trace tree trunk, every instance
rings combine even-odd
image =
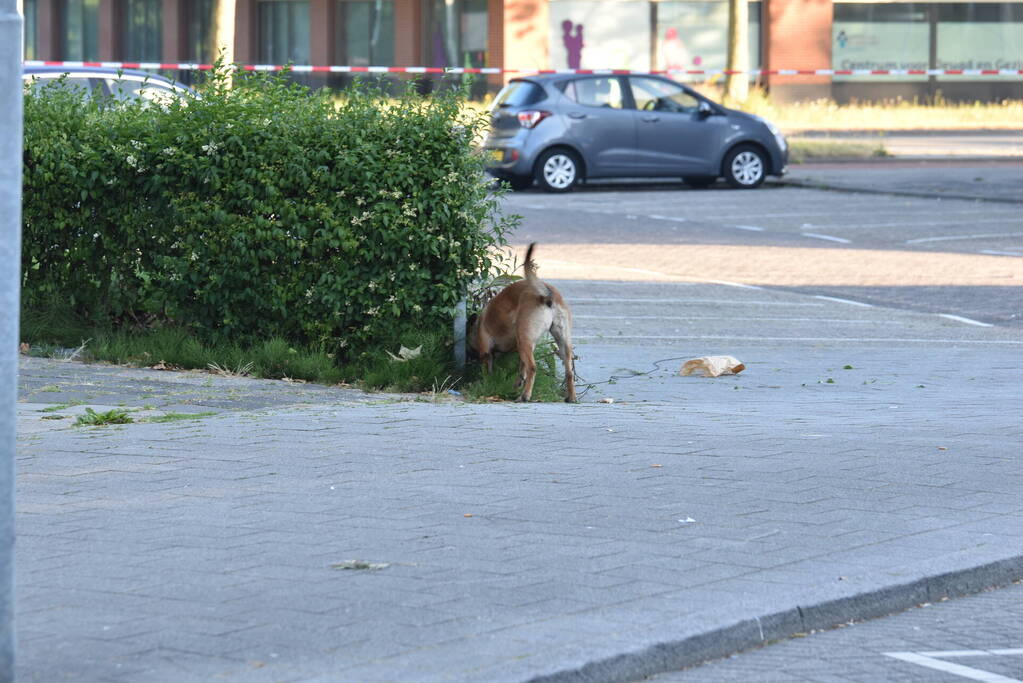
[[[749,38],[748,33],[749,25],[747,0],[729,0],[728,54],[727,65],[727,71],[742,73],[731,73],[727,78],[727,95],[732,104],[743,103],[748,98],[749,75]]]
[[[226,66],[234,63],[235,21],[235,0],[213,0],[212,7],[212,18],[210,36],[211,60],[221,59]]]

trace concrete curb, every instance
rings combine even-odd
[[[786,639],[800,633],[834,628],[853,621],[861,621],[890,615],[925,603],[966,596],[1010,584],[1023,578],[1023,554],[971,568],[940,574],[859,594],[790,609],[738,622],[731,626],[677,640],[668,640],[635,652],[629,652],[588,663],[578,668],[527,679],[531,683],[590,683],[630,681],[686,668]]]
[[[886,156],[879,156],[857,157],[853,156],[843,157],[818,157],[806,159],[798,162],[790,162],[790,167],[797,167],[836,164],[841,165],[859,165],[864,166],[875,165],[883,167],[889,165],[911,163],[923,165],[932,164],[967,163],[993,163],[1016,164],[1023,163],[1023,155],[956,155],[944,154],[924,155],[890,154]]]
[[[823,181],[804,181],[784,178],[782,179],[769,179],[767,182],[773,185],[794,187],[850,193],[861,193],[894,196],[900,196],[922,198],[951,199],[1016,205],[1023,204],[1023,198],[1017,199],[994,197],[986,197],[968,194],[925,192],[891,189],[883,189],[860,186],[852,186],[833,184]]]
[[[934,137],[968,135],[991,136],[1023,134],[1023,129],[1017,128],[986,128],[965,127],[961,128],[925,129],[861,129],[857,130],[843,129],[783,129],[785,135],[791,137],[813,137],[843,139],[871,138],[890,136],[923,137]]]

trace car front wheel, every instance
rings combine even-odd
[[[572,189],[578,182],[581,168],[579,160],[574,153],[563,149],[554,149],[544,153],[537,162],[535,169],[535,175],[538,185],[547,192],[566,192]]]
[[[723,175],[731,187],[739,189],[752,189],[761,185],[766,177],[767,169],[767,160],[763,152],[754,146],[742,145],[730,151],[726,157],[723,166]]]

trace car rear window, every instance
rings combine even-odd
[[[535,104],[545,99],[545,94],[542,88],[536,84],[528,81],[512,81],[501,90],[495,99],[495,106],[513,107],[526,106]]]

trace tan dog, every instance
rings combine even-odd
[[[571,341],[571,313],[560,292],[537,277],[535,264],[532,258],[535,243],[529,245],[524,265],[525,278],[507,286],[488,303],[481,314],[473,322],[468,337],[470,345],[478,354],[486,372],[492,371],[494,353],[518,350],[520,360],[517,386],[523,386],[517,401],[530,401],[536,374],[534,348],[544,333],[549,331],[557,344],[559,354],[565,369],[567,402],[576,402],[573,356]]]

